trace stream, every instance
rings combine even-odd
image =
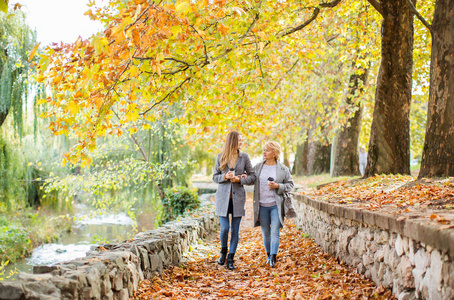
[[[75,216],[76,220],[72,228],[71,232],[64,233],[62,237],[55,243],[44,244],[34,249],[31,256],[15,263],[7,266],[5,274],[16,268],[18,272],[33,273],[33,266],[51,265],[60,262],[86,256],[86,252],[94,245],[98,245],[99,243],[120,241],[129,239],[133,233],[134,227],[134,221],[124,212],[106,214],[93,216],[88,216],[92,212],[92,208],[84,204],[76,204],[75,208],[77,212]],[[18,275],[16,274],[9,279],[13,279]]]
[[[64,233],[62,237],[55,243],[44,244],[34,249],[31,256],[15,263],[7,266],[5,270],[5,275],[16,268],[18,273],[9,278],[14,280],[19,272],[28,273],[33,273],[33,266],[40,266],[49,265],[86,256],[86,253],[92,246],[112,242],[121,241],[132,238],[137,232],[133,220],[124,212],[113,213],[94,216],[89,215],[94,212],[90,206],[83,204],[75,204],[76,213],[74,218],[76,219],[71,232]],[[140,231],[153,229],[153,224],[155,217],[155,211],[149,212],[141,211],[136,213],[137,225]],[[200,197],[201,202],[209,201],[209,197],[214,194],[202,194]]]

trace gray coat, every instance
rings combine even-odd
[[[282,227],[284,223],[283,195],[284,192],[291,192],[294,186],[293,180],[290,172],[288,168],[277,160],[277,165],[276,178],[275,182],[279,184],[279,188],[274,190],[275,194],[276,203],[278,208],[281,226]],[[254,186],[253,202],[254,214],[254,226],[260,226],[259,212],[260,186],[259,179],[262,168],[265,161],[257,164],[254,168],[256,179]]]
[[[219,216],[227,216],[230,196],[231,191],[232,189],[233,209],[233,216],[236,217],[245,216],[245,208],[246,194],[243,185],[251,185],[255,180],[255,176],[249,156],[245,153],[239,150],[239,156],[234,167],[235,171],[235,174],[241,174],[245,173],[249,176],[246,179],[242,177],[241,182],[233,183],[229,180],[225,180],[224,176],[229,170],[230,166],[227,165],[227,170],[220,170],[220,154],[218,154],[215,165],[213,177],[214,182],[218,183],[218,187],[215,200],[215,214]]]

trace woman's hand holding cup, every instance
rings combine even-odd
[[[274,178],[270,177],[268,179],[268,185],[270,189],[275,189],[279,188],[279,183],[278,185],[275,181],[274,183]]]

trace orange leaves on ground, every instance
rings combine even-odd
[[[378,175],[364,180],[354,181],[342,181],[324,186],[318,190],[308,190],[304,192],[312,197],[329,200],[338,200],[340,204],[349,203],[356,203],[359,201],[365,206],[371,208],[377,208],[388,204],[405,209],[409,207],[434,205],[441,204],[445,206],[450,204],[454,204],[454,183],[450,181],[438,182],[420,182],[412,185],[412,181],[416,179],[410,176],[388,175]]]
[[[413,181],[417,179],[411,176],[389,175],[379,175],[364,180],[348,181],[342,181],[327,185],[322,187],[318,190],[305,190],[304,194],[316,199],[324,200],[354,207],[372,210],[380,210],[380,212],[395,214],[400,214],[398,220],[402,220],[410,218],[422,218],[435,225],[442,226],[444,230],[450,228],[450,224],[454,223],[454,182],[453,178],[442,179],[438,180],[428,179]]]
[[[236,270],[230,271],[216,263],[219,247],[218,236],[213,236],[208,242],[211,248],[202,258],[198,258],[196,253],[191,254],[196,258],[179,266],[165,269],[162,275],[142,282],[135,296],[139,299],[372,299],[393,299],[391,292],[380,287],[376,287],[374,283],[357,274],[355,270],[338,263],[331,255],[325,253],[311,240],[307,238],[292,224],[288,224],[281,232],[281,245],[276,268],[271,268],[265,264],[266,257],[261,240],[261,233],[259,228],[253,228],[242,229],[240,233],[240,242],[235,259]],[[216,253],[215,257],[209,254]]]

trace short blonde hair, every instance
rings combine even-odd
[[[278,160],[280,156],[281,152],[281,148],[280,144],[274,141],[270,141],[266,142],[264,147],[270,150],[274,153],[276,160]]]

